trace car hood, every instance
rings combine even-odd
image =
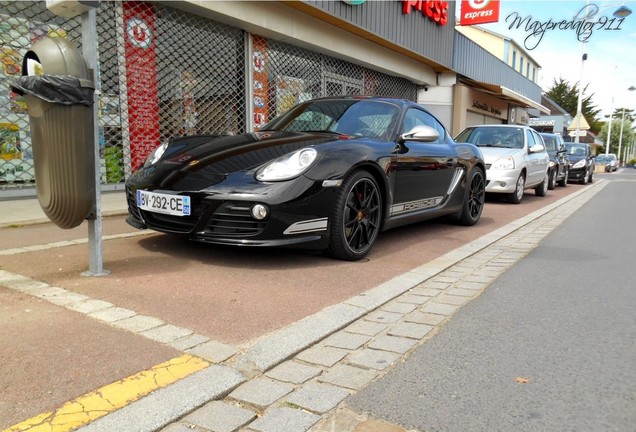
[[[586,157],[584,154],[583,156],[579,155],[572,155],[568,154],[568,158],[570,162],[572,165],[579,161],[583,159],[586,159]]]
[[[523,149],[514,149],[498,147],[486,147],[480,146],[479,148],[484,156],[484,160],[486,164],[492,164],[499,159],[506,157],[518,157],[523,151]]]
[[[254,170],[266,163],[291,152],[307,147],[316,147],[341,141],[355,141],[352,136],[327,133],[306,133],[294,132],[262,131],[238,135],[208,136],[193,136],[173,139],[162,156],[156,163],[143,167],[134,174],[130,181],[139,185],[153,185],[166,188],[197,190],[204,189],[222,181],[231,174]]]

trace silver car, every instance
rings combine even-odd
[[[526,189],[534,188],[536,196],[545,196],[548,190],[549,174],[549,157],[542,137],[530,127],[519,125],[477,125],[468,127],[454,139],[458,142],[468,142],[477,145],[482,151],[487,169],[487,181],[486,192],[507,194],[508,200],[514,204],[520,203]]]

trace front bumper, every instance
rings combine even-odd
[[[189,216],[174,216],[141,210],[137,205],[135,188],[128,185],[126,189],[129,213],[127,223],[139,229],[147,228],[162,232],[185,235],[192,240],[219,244],[243,246],[301,246],[307,248],[325,249],[328,245],[328,221],[337,188],[323,187],[318,183],[305,178],[297,179],[292,182],[271,183],[242,192],[222,193],[211,191],[191,193],[187,192],[182,193],[191,197],[193,213]],[[257,220],[251,214],[251,207],[257,203],[266,205],[270,213],[265,220]]]
[[[569,173],[569,180],[572,181],[579,181],[584,179],[586,174],[586,169],[585,167],[583,168],[575,168],[577,169],[570,168]]]
[[[522,170],[515,169],[511,170],[489,169],[486,172],[487,185],[485,190],[489,193],[513,193],[516,188],[516,183]]]

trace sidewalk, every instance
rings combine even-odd
[[[20,198],[13,200],[0,201],[0,227],[15,225],[21,225],[43,223],[50,222],[41,208],[37,198]],[[124,191],[117,191],[115,192],[103,192],[101,195],[101,210],[103,216],[109,216],[127,213],[127,205]]]
[[[384,283],[257,340],[239,351],[220,358],[207,355],[195,346],[183,351],[210,361],[210,366],[84,426],[84,431],[156,431],[176,432],[204,428],[211,430],[274,432],[328,431],[357,432],[404,431],[397,426],[388,426],[383,422],[351,416],[343,405],[346,398],[379,377],[432,336],[464,305],[481,294],[501,273],[521,259],[566,218],[604,187],[606,182],[600,181]],[[0,270],[0,282],[9,288],[50,301],[64,297],[63,307],[74,309],[74,301],[87,302],[72,297],[72,292],[57,288],[54,297],[45,291],[51,288]],[[103,195],[109,211],[126,210],[122,194]],[[36,220],[27,210],[39,209],[36,199],[29,205],[23,205],[23,214],[13,214],[13,221]],[[176,347],[183,340],[177,338],[172,344]]]

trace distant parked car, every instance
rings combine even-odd
[[[507,194],[508,200],[516,204],[521,202],[525,189],[534,188],[536,195],[543,196],[547,195],[549,175],[549,157],[542,137],[530,127],[519,125],[477,125],[468,127],[455,138],[457,142],[473,143],[479,147],[483,153],[487,169],[487,179],[486,192]]]
[[[584,143],[566,143],[567,154],[570,161],[569,182],[576,181],[582,184],[585,184],[593,181],[593,176],[595,168],[595,158],[589,145]]]
[[[560,135],[552,133],[540,133],[545,143],[546,149],[550,158],[550,170],[548,186],[550,190],[554,189],[556,185],[563,186],[567,185],[570,164],[565,145],[565,143]]]
[[[616,154],[602,154],[596,156],[596,164],[602,165],[606,166],[604,167],[605,172],[615,172],[618,168],[618,160]]]

